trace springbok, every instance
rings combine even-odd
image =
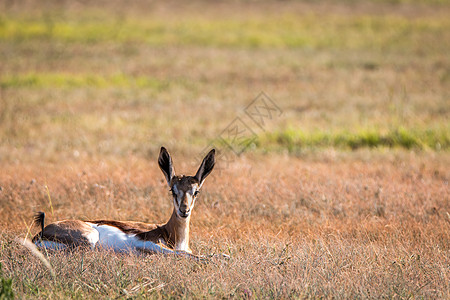
[[[125,251],[136,250],[141,252],[183,255],[198,259],[199,257],[192,254],[189,244],[189,227],[191,214],[197,197],[206,177],[211,173],[215,164],[215,150],[213,149],[205,156],[195,176],[176,176],[171,156],[165,148],[161,147],[158,163],[166,179],[173,197],[173,212],[168,222],[162,225],[151,224],[131,221],[100,220],[92,221],[70,220],[57,221],[44,227],[45,214],[41,212],[36,214],[35,223],[41,227],[41,232],[35,235],[32,241],[38,246],[53,249],[63,249],[81,246],[107,248],[120,252]]]

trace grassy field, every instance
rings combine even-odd
[[[0,1],[0,297],[11,291],[18,298],[422,298],[450,298],[450,119],[450,3],[446,1],[416,0],[322,1],[190,2],[98,1],[94,3],[61,1]],[[29,229],[34,211],[45,210],[49,222],[64,219],[114,219],[161,223],[169,219],[172,201],[156,160],[162,144],[172,153],[177,173],[194,174],[205,149],[215,146],[220,151],[216,168],[207,180],[192,216],[191,247],[198,254],[229,254],[230,260],[212,258],[208,265],[173,257],[114,254],[103,251],[79,251],[69,254],[43,252],[55,274],[13,238],[34,235],[38,229]],[[256,105],[263,95],[270,97],[272,111]],[[237,137],[232,134],[237,123],[245,132]],[[259,115],[249,113],[255,106]]]

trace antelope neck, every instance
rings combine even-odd
[[[170,219],[164,226],[168,234],[169,238],[169,244],[174,244],[174,249],[179,250],[189,251],[189,231],[190,215],[185,218],[178,217],[174,207],[174,209]]]

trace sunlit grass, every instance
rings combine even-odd
[[[23,88],[98,88],[98,89],[114,87],[115,88],[147,88],[157,90],[161,90],[169,86],[169,82],[153,78],[142,76],[133,77],[122,74],[108,75],[105,76],[93,74],[77,74],[55,73],[31,73],[27,74],[20,74],[0,77],[0,87],[5,88],[14,88],[18,89]]]
[[[421,42],[439,34],[442,42],[447,40],[450,30],[450,19],[442,17],[437,18],[427,17],[409,19],[405,17],[389,15],[345,16],[333,14],[319,15],[311,14],[273,16],[223,19],[197,18],[184,17],[169,21],[158,18],[143,19],[121,18],[116,19],[110,16],[98,17],[69,16],[23,17],[3,16],[0,21],[0,40],[18,42],[33,39],[46,39],[64,42],[88,43],[109,42],[127,43],[132,42],[159,46],[172,45],[185,45],[256,48],[305,48],[370,49],[379,51],[392,50],[413,51],[426,48],[430,51],[443,51],[446,43],[431,45]]]
[[[450,129],[448,124],[437,128],[431,128],[409,129],[401,127],[388,130],[376,129],[367,129],[356,131],[340,131],[336,132],[318,131],[305,131],[293,129],[289,129],[267,134],[259,138],[256,143],[259,148],[266,149],[286,149],[290,152],[295,153],[305,149],[331,147],[343,149],[374,148],[380,147],[412,149],[447,150],[450,148]]]

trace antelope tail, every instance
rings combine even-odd
[[[40,238],[42,239],[44,231],[44,230],[45,212],[37,212],[34,217],[34,225],[39,226],[41,227]]]

